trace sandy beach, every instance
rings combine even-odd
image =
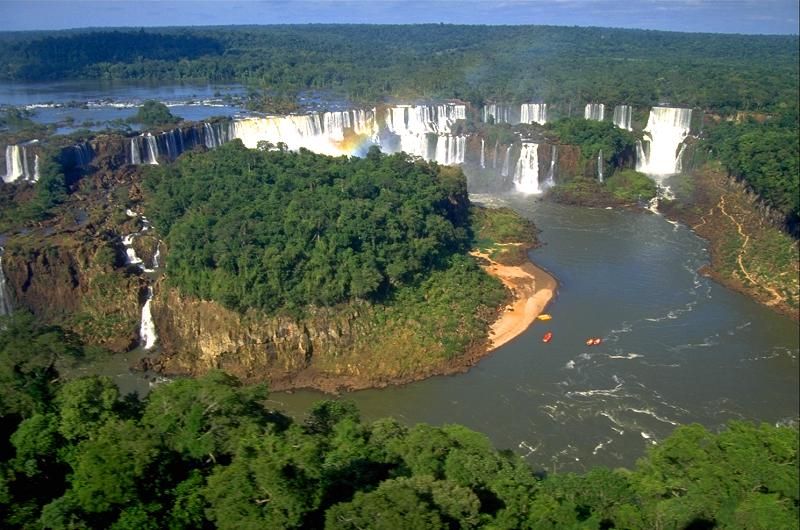
[[[487,260],[481,265],[488,273],[500,279],[511,291],[513,295],[513,301],[505,307],[497,320],[492,324],[489,335],[490,343],[488,351],[492,351],[505,344],[526,330],[544,310],[547,305],[554,295],[557,285],[555,278],[529,261],[520,266],[511,266],[499,264],[484,253],[473,251],[472,255]]]

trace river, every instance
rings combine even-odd
[[[532,260],[555,275],[560,283],[557,296],[548,309],[554,320],[537,323],[463,375],[433,378],[401,387],[356,392],[341,397],[355,401],[367,420],[389,415],[409,424],[424,422],[432,424],[460,423],[487,434],[498,448],[512,448],[537,468],[579,470],[596,465],[629,466],[651,445],[666,437],[677,425],[696,422],[716,429],[732,418],[776,423],[794,421],[798,418],[798,331],[795,323],[696,273],[709,260],[703,241],[686,228],[650,213],[568,207],[522,197],[477,195],[475,201],[510,206],[536,222],[544,245],[530,253]],[[324,394],[308,391],[271,394],[272,405],[298,417]],[[584,341],[590,335],[604,338],[600,346],[586,347]],[[544,345],[540,338],[545,331],[553,331],[553,342]]]

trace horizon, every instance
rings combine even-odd
[[[641,0],[632,4],[611,0],[508,0],[497,2],[478,0],[399,1],[387,0],[368,2],[360,0],[173,0],[160,2],[149,0],[81,0],[75,1],[53,0],[20,1],[12,0],[0,3],[0,32],[94,30],[139,28],[210,27],[316,25],[410,25],[435,24],[481,26],[529,26],[589,27],[687,33],[798,36],[800,4],[794,0]]]

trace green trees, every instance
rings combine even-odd
[[[327,306],[353,299],[382,300],[401,286],[419,283],[436,270],[448,268],[453,254],[465,252],[471,241],[465,182],[462,173],[411,159],[404,155],[383,156],[377,149],[364,159],[332,158],[302,150],[298,152],[248,150],[236,141],[208,153],[191,153],[170,166],[154,168],[147,182],[150,190],[147,207],[157,225],[166,232],[170,250],[167,262],[170,280],[187,293],[216,300],[239,311],[251,307],[271,311],[314,304]]]
[[[344,93],[349,99],[373,103],[392,97],[412,99],[429,97],[458,98],[477,104],[483,101],[516,102],[540,100],[569,109],[592,100],[610,105],[624,103],[645,107],[663,103],[722,111],[727,114],[740,110],[773,110],[797,98],[798,37],[695,34],[602,28],[576,28],[533,26],[466,26],[425,24],[410,26],[334,25],[215,28],[161,28],[144,32],[126,31],[20,35],[0,42],[0,78],[18,80],[48,80],[60,78],[133,79],[237,81],[249,86],[268,87],[267,102],[259,97],[250,102],[286,108],[297,102],[282,98],[300,91],[325,89]]]
[[[122,398],[108,378],[91,377],[63,382],[53,378],[49,392],[37,394],[34,406],[14,412],[23,420],[9,427],[5,410],[0,450],[0,524],[5,528],[157,529],[366,528],[463,528],[526,529],[553,528],[684,528],[696,526],[728,528],[798,528],[798,428],[733,422],[717,435],[696,424],[677,428],[673,435],[651,449],[632,471],[596,468],[585,474],[536,475],[519,456],[494,450],[486,437],[459,425],[406,427],[389,418],[364,424],[352,403],[328,400],[315,405],[301,423],[266,409],[264,387],[245,387],[233,378],[217,371],[197,380],[181,380],[157,386],[146,399]],[[0,331],[0,344],[11,345],[22,324],[5,318],[9,325]],[[5,346],[0,355],[5,364],[14,352]],[[49,331],[34,330],[33,337],[46,337]]]
[[[768,204],[786,216],[787,223],[796,231],[800,218],[800,131],[798,127],[798,112],[796,106],[775,116],[763,123],[750,120],[740,123],[724,122],[710,128],[703,145],[720,159],[731,174],[742,179]]]
[[[136,115],[130,118],[131,122],[140,123],[147,128],[158,126],[175,124],[181,119],[172,115],[167,106],[160,102],[152,100],[146,100],[138,110]]]

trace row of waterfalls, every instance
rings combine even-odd
[[[127,138],[125,148],[125,162],[132,165],[153,164],[174,160],[182,153],[200,146],[211,149],[238,138],[248,147],[283,144],[290,150],[305,148],[321,154],[333,155],[364,156],[371,146],[378,146],[386,153],[403,152],[445,165],[465,165],[495,171],[501,177],[514,177],[515,188],[524,193],[542,192],[545,185],[533,184],[532,175],[537,143],[519,137],[512,145],[488,145],[484,137],[480,138],[480,154],[462,124],[467,115],[466,105],[449,103],[436,105],[397,105],[381,109],[362,109],[282,116],[236,118],[190,125],[158,133],[146,133]],[[653,107],[637,148],[636,169],[654,176],[674,174],[681,170],[680,160],[685,140],[690,131],[691,109]],[[38,179],[38,153],[31,154],[35,149],[36,141],[6,147],[6,182]],[[547,119],[547,104],[522,104],[519,108],[492,104],[483,108],[483,118],[499,122],[515,120],[517,115],[526,122],[545,123]],[[79,168],[88,168],[95,154],[89,142],[71,147],[72,164]],[[632,110],[631,106],[621,105],[614,108],[613,123],[622,129],[631,130]],[[591,120],[605,120],[604,104],[586,104],[584,117]],[[597,153],[597,178],[604,179],[602,153]],[[519,155],[512,160],[512,151]]]

